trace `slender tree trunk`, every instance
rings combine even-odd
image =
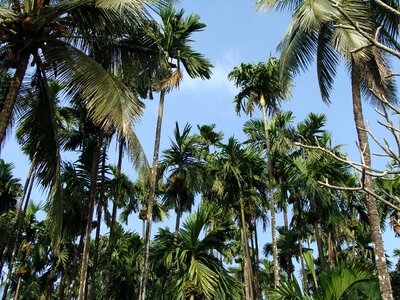
[[[32,160],[29,171],[27,176],[22,194],[17,208],[16,214],[13,221],[9,236],[8,235],[7,241],[2,253],[1,259],[0,270],[0,274],[2,274],[2,271],[6,257],[10,247],[11,241],[11,239],[14,233],[17,229],[21,215],[22,208],[28,188],[31,184],[31,181],[33,181],[32,176],[34,171],[35,159]]]
[[[16,290],[14,297],[14,300],[17,300],[19,296],[21,285],[22,280],[21,277],[19,277]]]
[[[303,254],[302,240],[300,240],[299,243],[299,251],[301,267],[302,277],[303,290],[306,295],[308,295],[309,294],[307,282],[307,277],[304,263]]]
[[[243,199],[240,199],[241,220],[242,234],[241,232],[242,240],[242,247],[244,259],[244,280],[245,288],[246,300],[252,300],[254,299],[253,292],[252,280],[253,276],[252,271],[251,260],[249,251],[248,246],[248,238],[247,227],[245,219]]]
[[[23,53],[19,59],[14,75],[10,83],[10,85],[7,91],[7,94],[4,100],[4,103],[0,113],[0,145],[2,144],[5,136],[7,128],[10,123],[11,117],[21,85],[26,72],[29,60],[29,53]]]
[[[121,138],[119,145],[119,149],[118,162],[115,176],[117,180],[117,189],[115,197],[113,202],[112,217],[110,231],[108,250],[107,257],[106,271],[105,290],[105,295],[104,299],[108,300],[110,296],[111,279],[112,273],[112,256],[113,250],[115,246],[115,235],[117,223],[116,216],[117,218],[117,211],[118,205],[120,201],[120,191],[119,182],[121,173],[123,153],[123,141]]]
[[[97,279],[96,276],[98,264],[99,249],[100,237],[101,226],[103,205],[105,201],[105,174],[106,152],[106,147],[103,147],[103,151],[101,171],[101,187],[102,191],[99,202],[97,208],[97,223],[95,239],[95,246],[93,258],[92,274],[92,278],[89,298],[92,300],[95,300],[96,282]]]
[[[175,226],[174,239],[174,243],[176,244],[178,240],[179,231],[181,215],[181,200],[179,195],[177,201],[178,201],[176,211],[176,221]]]
[[[146,288],[148,273],[148,267],[149,247],[151,234],[151,230],[153,218],[153,210],[155,198],[155,192],[157,172],[159,151],[160,146],[161,132],[163,113],[164,106],[165,90],[162,90],[160,94],[160,98],[156,131],[154,150],[152,168],[151,174],[150,183],[149,195],[147,203],[147,217],[146,230],[144,240],[143,262],[140,280],[139,300],[145,300],[146,296]]]
[[[80,276],[80,281],[78,299],[82,300],[86,298],[85,292],[87,283],[88,266],[89,258],[89,250],[92,228],[92,223],[97,187],[97,181],[99,164],[101,148],[103,138],[101,133],[97,140],[95,148],[95,152],[93,156],[91,176],[91,188],[88,206],[87,215],[87,222],[86,226],[84,244],[82,258]]]
[[[254,254],[255,259],[254,266],[254,270],[255,290],[255,294],[257,299],[262,299],[262,294],[260,285],[259,272],[259,253],[258,240],[257,223],[257,219],[255,215],[253,215],[254,229],[254,245],[255,243]]]
[[[365,193],[365,199],[368,212],[368,218],[370,226],[370,233],[374,248],[375,260],[381,295],[383,300],[389,300],[393,299],[391,284],[388,272],[384,249],[382,235],[380,227],[380,219],[375,200],[370,194]],[[353,59],[352,64],[351,80],[352,84],[353,112],[358,138],[358,143],[360,148],[361,160],[367,169],[371,167],[371,156],[367,132],[366,131],[362,108],[360,89],[360,73],[359,68]],[[366,173],[364,168],[363,177],[363,185],[365,189],[372,191],[373,187],[372,177]]]
[[[331,269],[335,267],[335,259],[334,242],[332,232],[330,229],[328,232],[328,264]]]
[[[6,300],[7,298],[8,289],[10,284],[14,262],[17,254],[19,242],[19,239],[23,224],[22,223],[27,210],[34,181],[31,177],[29,181],[29,186],[27,192],[26,198],[24,200],[24,206],[22,212],[17,220],[16,227],[16,233],[14,242],[13,247],[13,249],[10,260],[8,264],[8,272],[6,282],[3,289],[3,295],[2,300]]]
[[[62,274],[60,280],[59,290],[58,295],[58,299],[66,299],[64,298],[65,286],[65,275]]]
[[[323,247],[322,236],[321,225],[318,220],[317,222],[314,223],[314,228],[317,245],[319,260],[321,269],[324,271],[327,270],[326,262],[325,260]]]
[[[260,102],[262,106],[263,118],[264,124],[265,138],[267,154],[268,180],[268,187],[270,200],[271,220],[271,229],[272,243],[273,261],[274,283],[275,287],[279,286],[279,274],[278,255],[276,235],[276,228],[275,205],[273,185],[273,166],[271,154],[271,150],[270,139],[269,135],[267,114],[266,107],[266,103],[264,98],[262,95]]]
[[[284,226],[286,238],[286,252],[287,266],[287,270],[286,270],[288,277],[289,280],[291,280],[293,276],[292,271],[293,273],[293,267],[292,258],[289,249],[290,249],[289,232],[289,225],[287,211],[287,207],[286,203],[284,203],[282,211],[283,211]],[[286,202],[286,197],[285,200]]]
[[[95,298],[96,292],[96,285],[98,261],[99,252],[100,234],[102,215],[102,205],[99,203],[97,207],[97,223],[95,239],[95,245],[93,257],[92,276],[90,290],[89,298],[92,300],[96,299]]]

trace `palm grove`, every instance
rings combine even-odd
[[[399,184],[398,172],[400,144],[399,130],[395,118],[398,114],[394,75],[387,60],[400,57],[397,36],[399,13],[396,1],[299,1],[259,0],[258,9],[289,9],[293,19],[279,46],[281,56],[256,64],[241,63],[227,75],[239,90],[233,101],[238,114],[243,112],[251,117],[244,125],[245,141],[226,136],[213,125],[176,124],[169,148],[160,149],[164,103],[184,79],[211,79],[212,63],[192,47],[192,37],[206,26],[195,13],[187,15],[166,2],[128,0],[24,1],[2,1],[0,8],[1,82],[0,142],[5,143],[6,136],[15,133],[21,149],[29,158],[31,166],[24,182],[13,176],[13,164],[0,159],[0,270],[2,281],[2,299],[337,299],[394,299],[399,287],[400,267],[389,273],[381,231],[389,222],[396,234],[400,233]],[[361,162],[349,161],[340,145],[333,145],[332,134],[325,129],[326,116],[312,113],[295,125],[293,112],[279,110],[281,102],[289,100],[296,73],[307,69],[315,57],[322,100],[327,103],[340,58],[350,69],[353,111]],[[159,106],[152,162],[148,162],[134,129],[144,111],[146,99],[152,99],[159,95]],[[391,140],[377,138],[365,123],[362,111],[362,96],[374,105]],[[380,170],[372,166],[369,139],[376,143],[387,159],[387,169]],[[40,185],[46,197],[42,204],[30,202],[31,190]],[[158,231],[152,232],[153,223],[166,221],[172,211],[175,218],[174,230],[159,225]],[[136,171],[135,180],[131,180],[123,171],[126,156]],[[131,216],[141,219],[143,227],[129,230],[124,225]],[[268,226],[272,240],[260,246],[259,239]],[[63,160],[64,153],[73,153],[74,161]],[[263,119],[251,118],[258,108]],[[277,225],[277,214],[283,215],[283,225]],[[47,218],[38,218],[38,212],[45,212]],[[112,143],[117,143],[116,153],[112,153]]]

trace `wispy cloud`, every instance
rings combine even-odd
[[[219,59],[214,62],[213,61],[214,67],[212,70],[212,77],[208,80],[203,80],[198,78],[194,79],[184,79],[181,85],[180,90],[185,91],[189,90],[194,91],[206,90],[216,92],[214,91],[219,91],[233,95],[236,94],[237,90],[234,86],[232,82],[228,80],[227,76],[230,71],[236,66],[240,64],[240,55],[238,51],[231,51],[226,53]]]

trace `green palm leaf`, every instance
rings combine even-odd
[[[92,121],[106,130],[111,130],[116,129],[121,136],[128,136],[129,131],[133,121],[138,119],[142,112],[142,104],[128,88],[110,74],[95,61],[77,49],[65,43],[60,42],[52,45],[52,51],[49,49],[44,50],[44,54],[47,61],[57,63],[58,79],[67,85],[66,90],[70,97],[78,94],[83,100]]]

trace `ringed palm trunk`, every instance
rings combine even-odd
[[[143,262],[140,280],[139,300],[145,300],[146,296],[146,288],[148,273],[148,267],[149,249],[152,223],[153,219],[153,210],[155,199],[155,190],[157,173],[159,150],[160,146],[161,132],[163,113],[164,106],[164,102],[166,91],[162,89],[160,93],[160,98],[156,131],[154,150],[152,167],[150,181],[150,186],[148,199],[147,204],[147,220],[144,241]]]
[[[91,179],[91,188],[88,206],[87,215],[87,221],[86,225],[85,234],[84,244],[82,258],[80,275],[80,279],[78,299],[82,300],[86,298],[85,292],[87,283],[87,279],[89,256],[89,251],[90,241],[92,229],[92,222],[94,210],[94,206],[96,197],[98,171],[100,158],[100,154],[102,142],[103,139],[101,133],[97,141],[95,151],[93,158],[92,166]]]
[[[119,151],[117,168],[115,176],[117,180],[117,189],[114,201],[113,202],[112,216],[110,232],[108,249],[107,258],[106,270],[105,291],[105,297],[104,299],[108,300],[110,296],[110,291],[112,271],[112,255],[115,244],[115,234],[117,222],[116,220],[118,204],[120,200],[120,188],[118,187],[121,171],[122,164],[123,148],[123,141],[121,138],[119,145]]]
[[[383,300],[393,299],[391,284],[386,262],[382,237],[380,226],[380,219],[375,199],[369,194],[365,192],[365,197],[368,213],[368,218],[370,226],[370,233],[374,248],[375,261],[379,282],[380,291]],[[371,167],[371,156],[367,132],[366,131],[362,108],[360,88],[360,75],[359,66],[355,63],[353,58],[352,63],[351,77],[353,108],[354,117],[362,161],[366,168]],[[363,184],[364,188],[371,191],[373,187],[372,177],[364,171],[363,178]]]
[[[242,248],[244,259],[244,279],[246,300],[252,300],[254,299],[252,282],[253,276],[252,271],[251,260],[248,245],[248,238],[247,227],[245,219],[243,199],[240,199],[241,221],[241,228]]]
[[[279,284],[279,276],[278,255],[276,235],[276,227],[275,208],[275,204],[273,186],[273,167],[271,155],[271,149],[269,133],[268,128],[268,122],[266,108],[266,99],[262,95],[260,101],[262,108],[264,125],[265,137],[267,156],[268,178],[268,185],[270,201],[271,219],[271,231],[272,241],[273,263],[274,281],[274,285],[276,288]]]
[[[179,231],[180,223],[181,213],[182,207],[181,202],[181,198],[178,194],[177,202],[176,215],[176,220],[174,236],[174,243],[176,244],[178,240]]]
[[[0,113],[0,143],[1,145],[6,134],[6,131],[11,119],[13,109],[15,105],[18,94],[24,77],[26,72],[29,60],[29,53],[23,53],[20,58],[17,65],[14,75],[10,83],[7,93],[6,97],[5,97],[3,106]]]
[[[317,244],[318,253],[320,265],[322,270],[326,271],[327,269],[326,262],[325,260],[323,247],[322,234],[321,225],[319,221],[315,222],[314,221],[314,226],[315,236]]]
[[[106,147],[103,147],[103,151],[101,175],[101,187],[102,191],[98,205],[97,210],[97,223],[95,239],[95,245],[93,259],[92,276],[92,280],[90,288],[90,294],[89,296],[91,300],[95,300],[96,282],[97,279],[96,276],[98,264],[99,249],[100,239],[100,234],[102,215],[102,205],[104,202],[104,197],[105,173],[106,151]],[[61,296],[60,299],[64,299]]]

